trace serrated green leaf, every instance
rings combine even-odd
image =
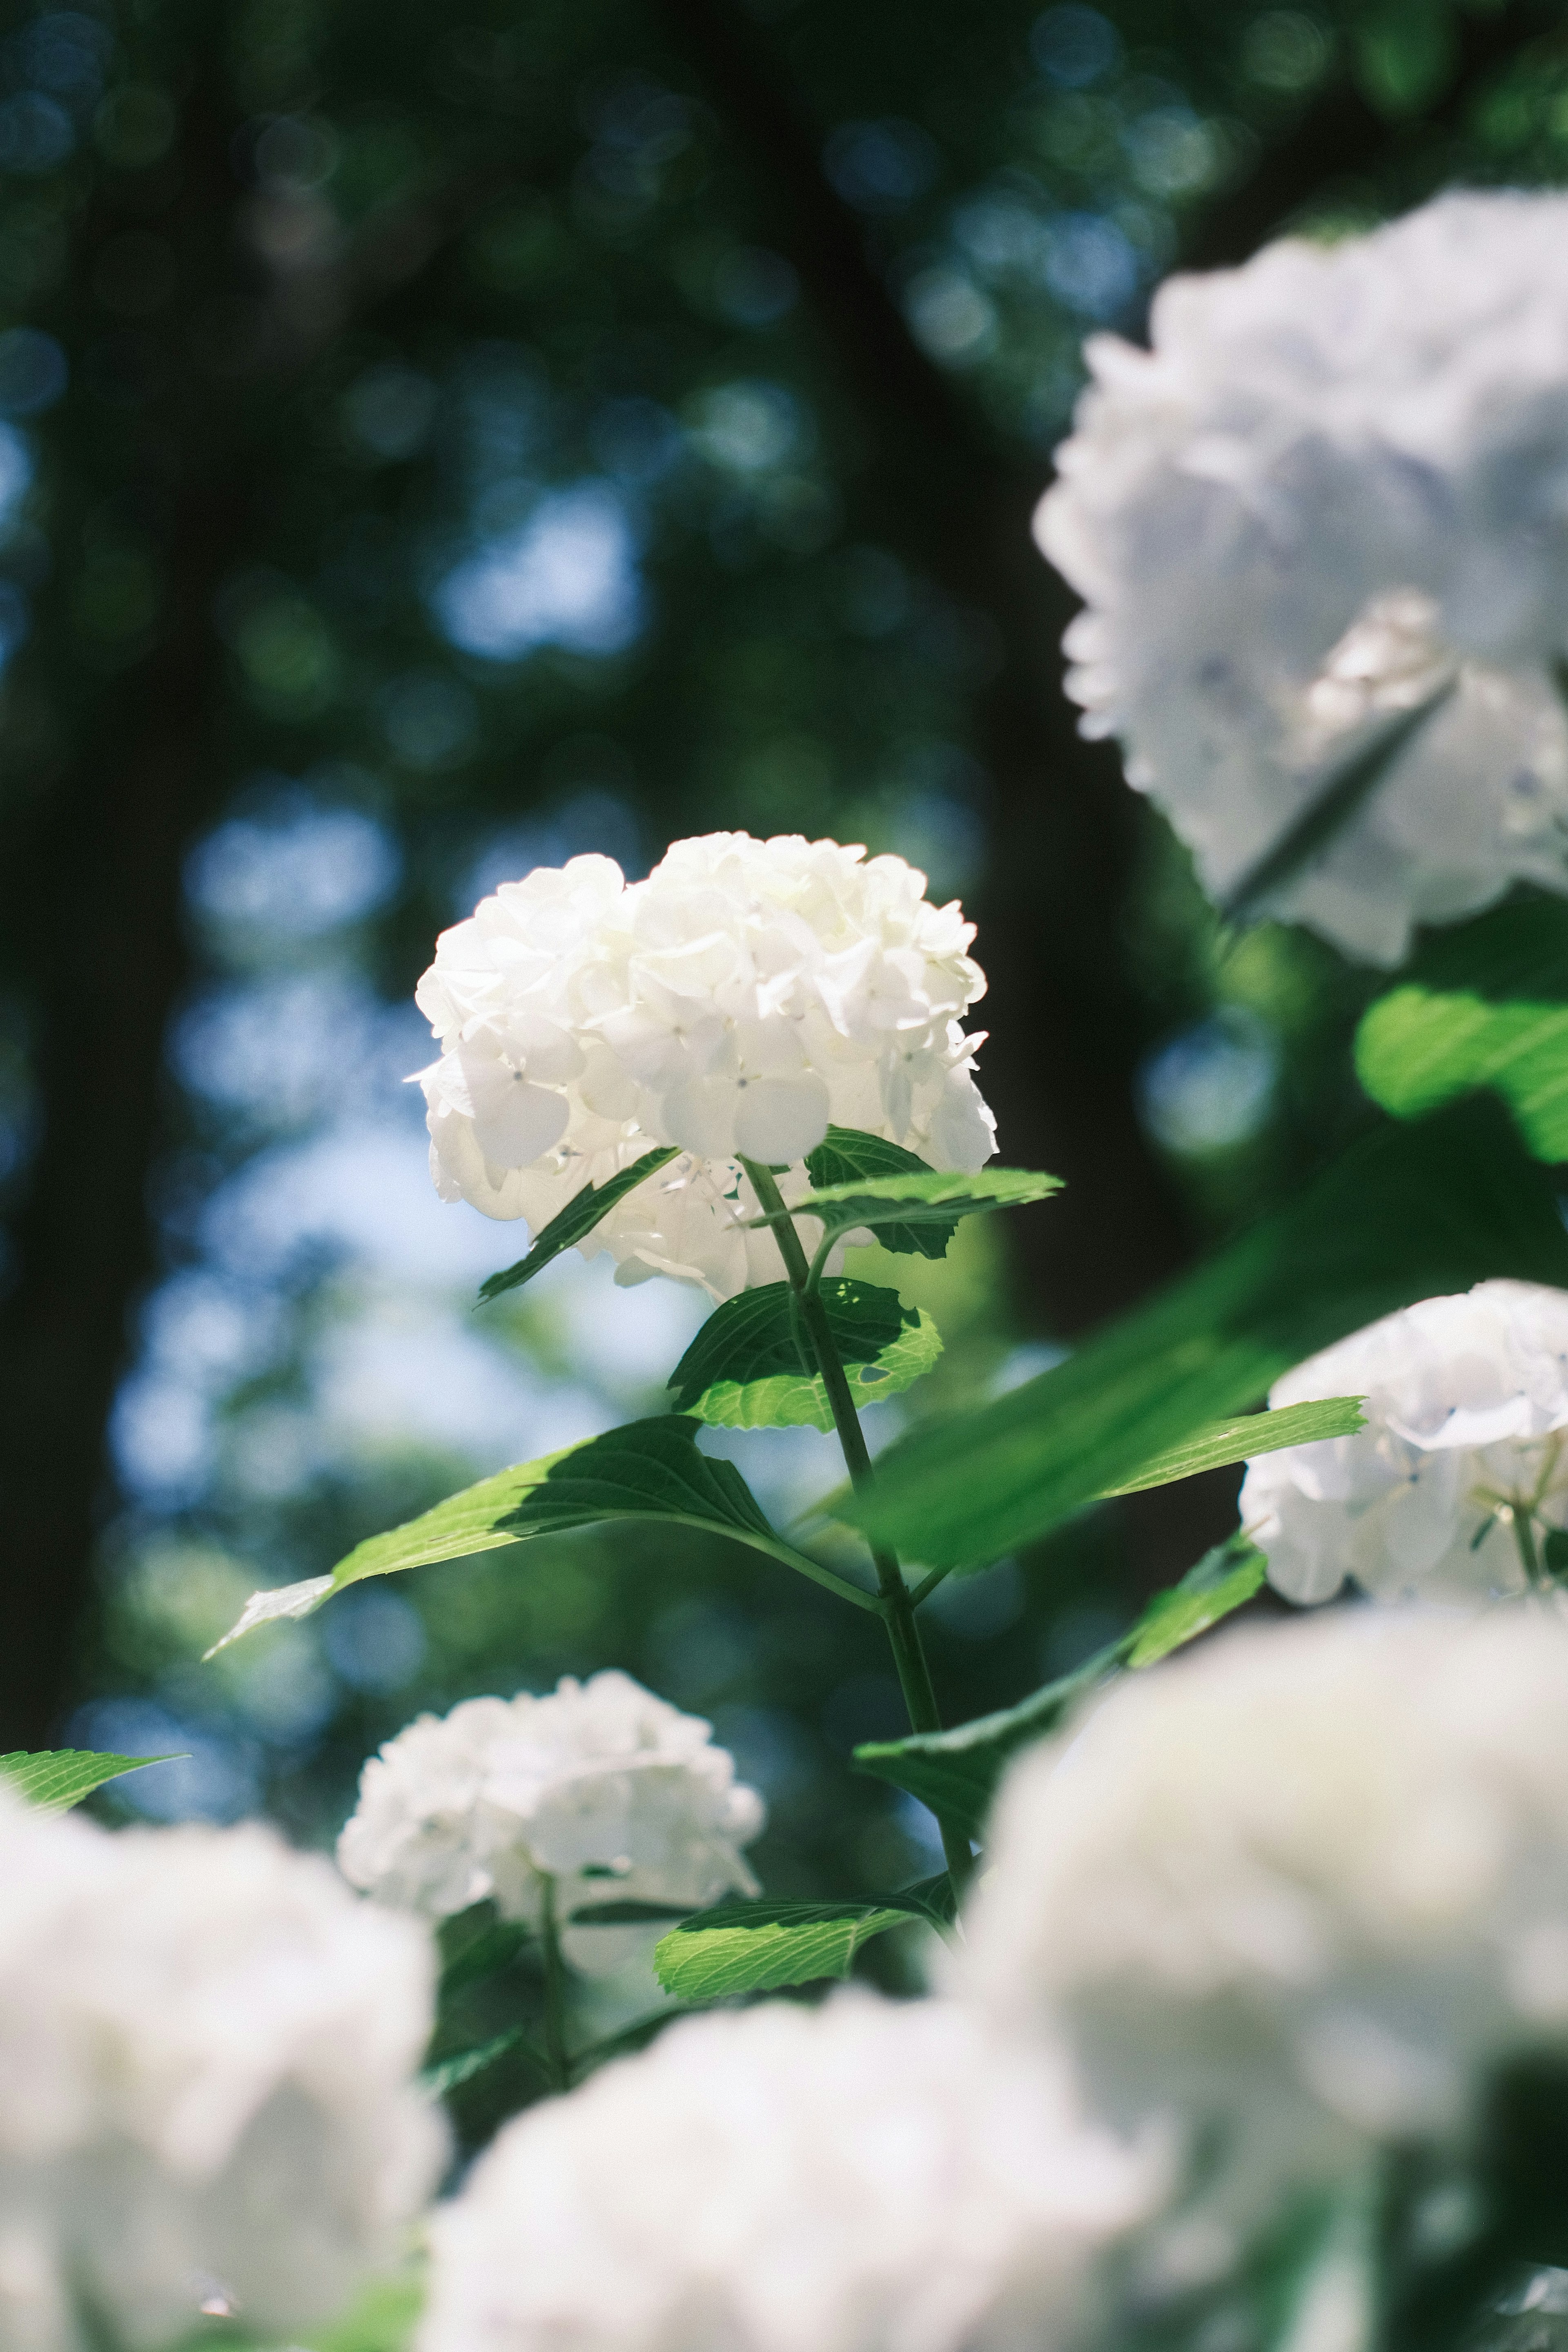
[[[1543,897],[1509,904],[1438,935],[1422,948],[1400,985],[1373,1004],[1362,1019],[1354,1044],[1357,1076],[1370,1096],[1400,1118],[1415,1117],[1477,1087],[1489,1088],[1507,1101],[1531,1151],[1544,1162],[1568,1161],[1568,903]]]
[[[487,1279],[480,1286],[479,1300],[481,1305],[527,1283],[556,1257],[583,1240],[621,1200],[678,1155],[678,1147],[659,1147],[647,1152],[634,1163],[600,1185],[587,1185],[563,1210],[541,1229],[522,1260]]]
[[[991,1168],[973,1173],[908,1172],[875,1179],[858,1179],[816,1190],[790,1208],[790,1215],[817,1217],[824,1226],[824,1249],[845,1233],[864,1228],[876,1232],[885,1246],[888,1230],[917,1231],[922,1227],[942,1232],[944,1251],[957,1218],[1038,1202],[1060,1188],[1060,1179],[1036,1171]],[[753,1225],[776,1222],[776,1218],[752,1219]]]
[[[1173,1588],[1155,1597],[1146,1607],[1126,1649],[1125,1663],[1132,1671],[1151,1666],[1209,1629],[1255,1597],[1266,1582],[1267,1562],[1250,1545],[1239,1546],[1234,1541],[1215,1548]]]
[[[818,1190],[860,1180],[931,1172],[929,1164],[901,1146],[865,1131],[829,1126],[824,1141],[806,1159],[805,1167],[813,1187]],[[958,1223],[956,1219],[945,1223],[885,1223],[878,1229],[880,1246],[892,1253],[922,1255],[937,1261],[943,1256]]]
[[[792,1286],[784,1281],[744,1291],[723,1304],[701,1328],[668,1381],[678,1410],[693,1413],[709,1424],[742,1428],[801,1424],[831,1431],[833,1415]],[[900,1392],[930,1370],[942,1349],[940,1336],[929,1315],[903,1305],[896,1292],[841,1277],[823,1282],[819,1292],[856,1404],[866,1405]]]
[[[360,1543],[328,1576],[252,1595],[236,1625],[207,1653],[208,1658],[263,1622],[309,1614],[331,1595],[353,1582],[526,1541],[531,1538],[615,1519],[655,1519],[731,1535],[867,1607],[876,1608],[873,1599],[778,1538],[733,1465],[700,1454],[694,1441],[700,1423],[673,1414],[642,1421],[483,1480],[400,1527]]]
[[[1061,1364],[1000,1399],[942,1421],[929,1421],[879,1457],[875,1486],[836,1506],[837,1515],[931,1568],[979,1565],[1036,1539],[1223,1415],[1237,1415],[1301,1360],[1393,1309],[1499,1275],[1568,1287],[1568,1240],[1545,1174],[1527,1156],[1503,1111],[1478,1096],[1413,1126],[1385,1125],[1355,1147],[1302,1195],[1142,1307],[1103,1330]]]
[[[1335,841],[1388,776],[1407,744],[1447,700],[1455,682],[1450,678],[1415,709],[1400,714],[1369,744],[1335,770],[1276,843],[1248,870],[1224,900],[1221,910],[1228,920],[1240,921],[1265,910],[1267,901],[1286,887]]]
[[[1365,1424],[1359,1397],[1324,1399],[1275,1410],[1228,1417],[1196,1429],[1187,1438],[1147,1460],[1135,1475],[1102,1490],[1104,1498],[1151,1489],[1209,1470],[1247,1461],[1277,1450],[1352,1435]]]
[[[661,1939],[654,1952],[654,1969],[665,1990],[683,1999],[700,2002],[848,1975],[855,1955],[870,1939],[928,1912],[887,1897],[876,1900],[816,1903],[756,1901],[720,1906]]]
[[[132,1757],[106,1752],[63,1750],[56,1751],[15,1751],[0,1756],[0,1773],[12,1789],[40,1810],[58,1811],[68,1811],[100,1787],[123,1775],[162,1761],[184,1760],[184,1754],[150,1757]]]
[[[691,1916],[689,1905],[659,1904],[628,1899],[600,1902],[581,1906],[571,1913],[569,1924],[574,1927],[617,1927],[669,1923],[673,1920],[684,1920]]]
[[[866,1743],[853,1752],[858,1769],[893,1783],[978,1842],[1002,1775],[1016,1753],[1058,1728],[1069,1710],[1121,1667],[1151,1665],[1240,1607],[1260,1589],[1267,1570],[1262,1557],[1239,1534],[1210,1550],[1175,1586],[1152,1598],[1128,1633],[1099,1651],[1081,1665],[1011,1707],[942,1732],[913,1735],[896,1741]]]
[[[502,2057],[515,2051],[533,2064],[542,2080],[549,2081],[549,2068],[542,2054],[528,2043],[521,2027],[514,2027],[481,2043],[427,2064],[421,2072],[419,2082],[433,2096],[442,2097],[473,2079]]]

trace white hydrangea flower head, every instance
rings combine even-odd
[[[1250,1464],[1240,1496],[1241,1520],[1268,1558],[1269,1580],[1287,1599],[1308,1605],[1331,1600],[1348,1576],[1380,1602],[1416,1599],[1477,1605],[1524,1590],[1529,1582],[1514,1520],[1528,1519],[1537,1554],[1545,1530],[1568,1525],[1568,1291],[1507,1280],[1490,1280],[1464,1294],[1432,1298],[1386,1317],[1309,1360],[1275,1383],[1268,1402],[1277,1407],[1337,1395],[1363,1395],[1365,1427],[1350,1436],[1285,1450]]]
[[[400,2261],[407,2228],[435,2185],[445,2153],[445,2130],[415,2079],[433,2024],[434,1966],[428,1933],[355,1900],[326,1861],[294,1854],[260,1827],[105,1832],[83,1822],[42,1816],[0,1802],[0,1868],[6,1886],[0,1945],[0,2333],[8,2352],[88,2352],[81,2299],[130,2352],[184,2338],[204,2294],[216,2287],[261,2332],[295,2330],[333,2317],[363,2280]]]
[[[1065,639],[1085,733],[1121,736],[1131,782],[1152,794],[1193,852],[1205,889],[1229,893],[1347,761],[1447,684],[1453,688],[1334,843],[1268,904],[1369,962],[1398,961],[1415,922],[1444,921],[1492,902],[1517,878],[1568,888],[1568,721],[1552,673],[1568,638],[1568,195],[1496,192],[1448,194],[1379,231],[1329,246],[1283,240],[1237,269],[1171,278],[1154,299],[1149,352],[1106,334],[1086,345],[1092,379],[1036,521],[1040,545],[1088,603]]]
[[[635,1190],[579,1244],[585,1255],[610,1249],[623,1282],[661,1272],[701,1285],[719,1299],[784,1271],[772,1233],[745,1230],[757,1207],[739,1160],[790,1166],[786,1200],[807,1189],[800,1164],[834,1122],[886,1136],[945,1169],[976,1169],[994,1150],[994,1122],[977,1090],[963,1015],[984,991],[984,974],[966,951],[974,933],[955,902],[938,909],[924,899],[925,877],[900,859],[826,841],[722,833],[678,843],[645,881],[627,886],[613,860],[590,855],[505,886],[442,939],[416,993],[443,1051],[422,1075],[437,1189],[499,1218],[524,1218],[535,1232],[588,1183],[602,1183],[658,1145],[680,1155]]]
[[[1113,2235],[1146,2210],[1158,2180],[1151,2163],[1083,2126],[1071,2111],[1059,2068],[1042,2057],[994,2046],[981,2025],[954,2004],[931,2000],[897,2004],[852,1990],[814,2011],[785,2002],[679,2023],[645,2054],[605,2069],[583,2088],[509,2125],[433,2226],[433,2281],[419,2352],[1047,2352],[1082,2340],[1096,2306],[1097,2259]]]
[[[1005,1781],[993,1825],[991,1868],[970,1913],[961,1985],[1005,2033],[1066,2038],[1090,2108],[1122,2126],[1173,2124],[1209,2165],[1204,2260],[1226,2261],[1237,2237],[1279,2213],[1288,2192],[1340,2174],[1387,2140],[1461,2134],[1488,2068],[1529,2047],[1568,2042],[1568,1628],[1533,1601],[1483,1616],[1357,1610],[1222,1634],[1194,1654],[1125,1679],[1064,1735],[1027,1752]]]
[[[342,1833],[337,1856],[346,1877],[383,1903],[442,1918],[491,1897],[504,1916],[538,1925],[547,1884],[553,1881],[558,1918],[580,1906],[619,1899],[701,1908],[726,1893],[759,1891],[741,1852],[763,1829],[766,1812],[759,1793],[736,1780],[731,1756],[713,1742],[708,1722],[679,1711],[618,1670],[602,1671],[583,1683],[567,1676],[552,1695],[466,1700],[443,1717],[419,1717],[364,1766],[358,1806]],[[564,1945],[573,1964],[597,1974],[647,1948],[644,1931],[590,1926],[566,1934]]]

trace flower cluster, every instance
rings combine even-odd
[[[293,2330],[331,2316],[365,2277],[397,2262],[404,2232],[432,2188],[445,2150],[440,2123],[412,2083],[433,2021],[433,1960],[426,1934],[353,1900],[326,1862],[294,1855],[263,1829],[105,1832],[79,1822],[47,1818],[0,1795],[0,2338],[10,2352],[78,2352],[107,2339],[137,2350],[184,2339],[204,2298],[218,2295],[263,2332]]]
[[[1373,235],[1327,247],[1283,241],[1237,270],[1168,281],[1155,299],[1148,353],[1105,335],[1087,346],[1093,378],[1036,524],[1043,548],[1089,603],[1066,639],[1086,732],[1122,735],[1131,782],[1154,794],[1194,854],[1205,887],[1223,896],[1278,842],[1333,775],[1399,719],[1449,688],[1335,841],[1268,903],[1368,961],[1397,961],[1415,922],[1447,919],[1492,901],[1517,877],[1568,887],[1568,724],[1552,670],[1568,647],[1568,287],[1562,267],[1568,196],[1494,192],[1450,195]]]
[[[619,1671],[607,1670],[582,1684],[566,1677],[550,1696],[469,1699],[441,1718],[422,1716],[385,1745],[363,1769],[359,1804],[339,1840],[339,1862],[347,1878],[382,1901],[439,1919],[489,1896],[504,1916],[538,1924],[547,1881],[554,1885],[556,1914],[564,1920],[577,1906],[619,1899],[700,1908],[728,1891],[757,1892],[741,1850],[762,1832],[765,1810],[758,1793],[735,1780],[731,1758],[712,1741],[708,1723],[680,1712]],[[574,1964],[594,1972],[616,1964],[647,1942],[640,1931],[592,1927],[566,1933],[565,1948]]]
[[[1268,1558],[1270,1581],[1292,1601],[1313,1604],[1331,1599],[1348,1575],[1379,1601],[1417,1598],[1477,1603],[1523,1589],[1544,1531],[1568,1522],[1568,1292],[1495,1279],[1460,1295],[1433,1298],[1384,1318],[1303,1363],[1275,1384],[1269,1404],[1279,1407],[1333,1395],[1363,1395],[1366,1425],[1352,1436],[1280,1451],[1250,1465],[1239,1501],[1242,1519]]]
[[[938,910],[924,899],[925,877],[899,858],[790,835],[761,843],[743,834],[721,834],[678,843],[645,881],[627,886],[613,860],[588,855],[506,886],[442,939],[416,994],[443,1048],[421,1079],[427,1098],[433,1177],[442,1195],[540,1229],[588,1182],[602,1183],[658,1145],[680,1156],[628,1194],[580,1245],[587,1255],[608,1247],[623,1282],[661,1272],[703,1285],[718,1299],[784,1272],[772,1234],[744,1229],[757,1209],[739,1160],[796,1168],[833,1123],[884,1135],[946,1169],[976,1169],[994,1150],[993,1122],[973,1082],[973,1055],[980,1040],[960,1025],[985,982],[966,950],[974,932],[954,903]]]
[[[1157,2169],[1081,2126],[1050,2063],[994,2043],[973,2018],[945,2001],[893,2004],[855,1990],[814,2012],[784,2002],[676,2025],[650,2053],[606,2071],[572,2098],[535,2110],[504,2130],[458,2200],[435,2221],[432,2292],[420,2352],[535,2352],[569,2343],[579,2352],[1047,2352],[1079,2341],[1095,2307],[1095,2256],[1150,2203]]]
[[[1165,2120],[1207,2161],[1214,2261],[1298,2188],[1343,2173],[1373,2144],[1462,2131],[1488,2069],[1529,2046],[1568,2041],[1568,1634],[1555,1618],[1521,1604],[1482,1619],[1357,1611],[1223,1635],[1199,1654],[1120,1685],[1072,1733],[1029,1752],[1005,1785],[994,1829],[993,1869],[972,1910],[963,1983],[1003,2033],[1067,2038],[1092,2110],[1126,2127]]]

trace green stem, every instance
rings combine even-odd
[[[1535,1538],[1532,1514],[1529,1509],[1514,1505],[1510,1513],[1516,1543],[1530,1587],[1538,1591],[1544,1581]]]
[[[544,2051],[552,2088],[559,2093],[572,2087],[572,2069],[566,2045],[566,1977],[555,1906],[555,1884],[552,1875],[542,1875],[542,1895],[540,1928],[543,1962],[544,2011]]]
[[[768,1168],[744,1159],[741,1161],[764,1213],[774,1220],[772,1225],[825,1388],[851,1484],[861,1492],[873,1483],[874,1475],[865,1438],[820,1293],[815,1286],[801,1239]],[[890,1645],[911,1727],[916,1733],[941,1730],[941,1719],[911,1595],[894,1551],[872,1545],[871,1553]],[[969,1874],[973,1859],[967,1837],[938,1812],[936,1817],[955,1894]]]

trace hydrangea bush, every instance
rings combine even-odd
[[[1131,781],[1161,800],[1228,916],[1300,919],[1361,960],[1391,964],[1436,923],[1361,1029],[1363,1131],[1279,1213],[1023,1387],[910,1425],[872,1464],[860,1408],[912,1389],[942,1347],[931,1317],[853,1271],[856,1244],[939,1258],[964,1217],[1049,1207],[1052,1176],[998,1165],[966,1018],[985,988],[970,924],[903,861],[831,842],[722,834],[677,844],[644,882],[595,856],[520,877],[442,938],[418,992],[441,1051],[423,1075],[437,1190],[528,1231],[480,1307],[575,1250],[702,1289],[712,1311],[669,1378],[670,1410],[485,1479],[300,1583],[254,1595],[227,1640],[325,1606],[349,1583],[601,1524],[661,1521],[731,1543],[758,1578],[800,1574],[883,1626],[910,1725],[852,1760],[932,1811],[946,1866],[929,1879],[797,1901],[758,1887],[744,1856],[763,1816],[709,1728],[616,1672],[419,1718],[370,1760],[334,1873],[255,1829],[112,1837],[47,1817],[134,1759],[8,1758],[0,1943],[0,2324],[17,2352],[276,2352],[296,2330],[331,2352],[1558,2352],[1568,2291],[1568,1232],[1560,1202],[1568,872],[1568,198],[1454,196],[1360,240],[1274,247],[1243,269],[1163,290],[1147,353],[1104,337],[1040,534],[1089,604],[1068,639],[1088,726],[1124,737]],[[942,1725],[925,1603],[1103,1499],[1246,1462],[1236,1530],[1076,1671],[976,1723]],[[846,1482],[783,1529],[703,1433],[797,1424],[837,1433]],[[494,2143],[437,2185],[442,2096],[479,2075],[515,2085]],[[903,2002],[830,1987],[870,1938],[918,1936],[932,1992]],[[500,2031],[464,2041],[464,1990],[480,1984]],[[602,1974],[633,1996],[604,2032]]]

